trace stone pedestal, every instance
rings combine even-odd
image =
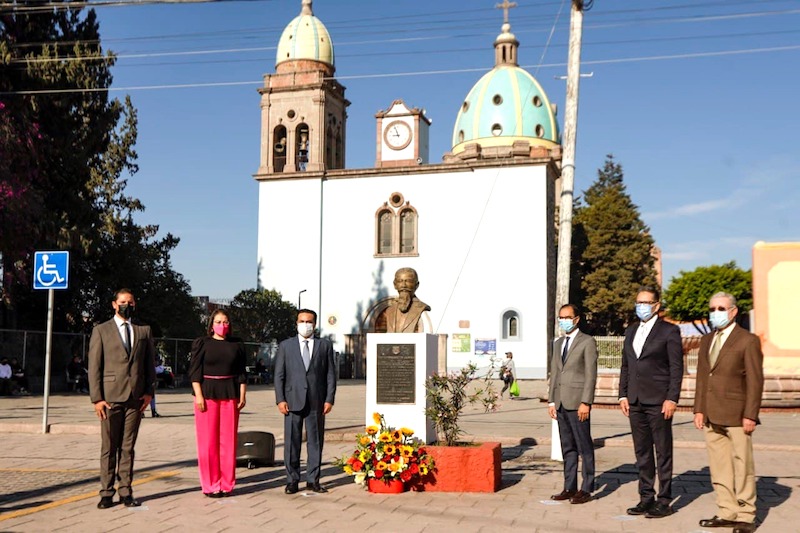
[[[367,360],[365,425],[375,425],[371,415],[376,412],[383,414],[388,425],[398,428],[405,427],[412,429],[415,436],[427,443],[436,441],[436,433],[432,422],[427,419],[425,412],[427,404],[425,386],[426,378],[436,372],[438,357],[438,336],[422,333],[369,333],[367,337]]]

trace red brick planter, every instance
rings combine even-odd
[[[434,460],[436,470],[425,478],[423,485],[423,490],[433,492],[495,492],[499,490],[501,483],[501,444],[496,442],[489,442],[476,445],[458,446],[449,447],[445,446],[427,446],[426,449]]]

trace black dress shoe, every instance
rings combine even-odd
[[[323,487],[317,482],[315,483],[307,483],[306,488],[306,490],[308,490],[312,491],[316,493],[326,493],[329,491]]]
[[[592,497],[590,493],[585,491],[580,490],[570,498],[570,504],[583,504],[588,502],[592,500]]]
[[[630,508],[626,511],[628,515],[644,515],[655,505],[655,501],[651,501],[649,502],[640,502],[634,507]]]
[[[141,502],[140,502],[131,495],[127,495],[129,496],[124,496],[120,498],[120,502],[126,507],[137,507],[141,506]]]
[[[220,491],[216,491],[218,492],[208,493],[204,493],[206,497],[213,498],[219,498],[223,497],[225,493],[224,493]]]
[[[576,491],[564,490],[562,492],[551,496],[551,499],[557,501],[568,500],[573,497],[576,493]]]
[[[646,512],[645,517],[648,518],[662,518],[674,514],[674,509],[670,505],[661,503],[662,502],[657,502]]]
[[[718,516],[714,516],[713,518],[709,519],[703,519],[698,522],[701,527],[733,527],[739,523],[736,521],[719,518]]]
[[[298,482],[292,482],[288,484],[287,484],[285,488],[285,493],[288,494],[294,494],[298,492],[299,490],[299,486]]]
[[[111,507],[114,505],[112,496],[107,496],[105,497],[101,497],[100,501],[97,505],[98,510],[99,509],[106,509]]]
[[[151,416],[154,418],[158,417],[162,417],[161,416],[159,413],[155,412],[153,412]]]
[[[740,522],[736,522],[733,528],[733,533],[751,533],[755,531],[757,527],[755,523]]]

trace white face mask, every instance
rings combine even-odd
[[[730,320],[728,317],[728,310],[722,311],[715,310],[709,314],[709,321],[714,328],[718,330],[724,329],[730,322]]]
[[[310,337],[313,333],[314,329],[314,325],[309,323],[298,323],[297,328],[298,334],[306,338]]]

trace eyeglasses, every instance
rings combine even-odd
[[[573,320],[577,317],[569,316],[564,317],[560,316],[558,318],[560,319]]]
[[[709,310],[711,312],[718,311],[722,312],[727,311],[730,309],[722,306],[717,306],[719,307],[710,307]]]
[[[636,304],[654,305],[655,304],[659,302],[654,301],[637,301]]]

